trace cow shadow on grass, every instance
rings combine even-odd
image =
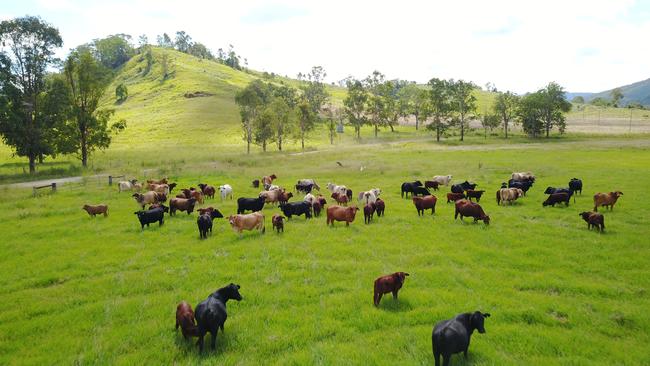
[[[405,312],[409,311],[413,309],[412,305],[407,299],[399,298],[396,300],[392,298],[392,295],[388,294],[390,296],[384,296],[379,304],[378,309],[397,313],[398,312]]]
[[[199,352],[199,348],[197,344],[198,340],[198,337],[191,337],[185,340],[179,328],[179,331],[174,330],[175,334],[175,339],[174,339],[176,347],[185,355],[199,357],[216,355],[227,352],[232,349],[234,342],[230,337],[237,337],[232,331],[227,335],[219,329],[216,342],[216,348],[213,350],[211,346],[212,336],[208,331],[204,338],[204,349],[202,353]]]

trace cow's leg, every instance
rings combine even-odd
[[[393,299],[396,300],[397,300],[398,296],[398,290],[394,290],[392,291]]]
[[[379,292],[377,294],[376,302],[376,306],[378,306],[380,302],[383,295],[383,293]]]
[[[210,332],[212,336],[211,343],[211,347],[213,350],[216,349],[216,340],[217,336],[218,328],[214,328],[216,329],[210,331]]]
[[[449,366],[450,360],[451,355],[449,354],[443,354],[442,359],[443,357],[443,366]]]
[[[177,318],[176,320],[175,328],[177,331],[179,327],[179,323]]]
[[[440,353],[438,353],[434,351],[434,354],[435,366],[440,366]]]

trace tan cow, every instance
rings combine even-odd
[[[149,183],[148,185],[147,183],[147,188],[152,191],[154,191],[159,193],[163,193],[167,195],[169,195],[170,191],[169,186],[168,184],[161,184]]]
[[[356,213],[359,209],[358,207],[354,206],[345,207],[336,205],[334,205],[327,208],[327,225],[333,225],[335,221],[345,221],[347,226],[349,226],[349,223],[354,221]]]
[[[613,207],[617,200],[623,194],[620,190],[607,193],[598,193],[594,195],[594,211],[597,211],[598,206],[604,206],[606,209],[609,205],[610,210],[613,210]]]
[[[448,175],[444,176],[434,176],[432,180],[433,182],[437,182],[439,185],[443,185],[448,186],[452,179],[452,175]]]
[[[257,211],[250,214],[241,214],[233,215],[229,216],[229,222],[231,226],[234,231],[241,235],[243,230],[252,230],[256,229],[262,231],[260,232],[265,233],[264,216],[261,212]]]
[[[145,193],[134,193],[132,196],[136,201],[143,209],[146,204],[152,204],[166,201],[166,196],[157,192],[149,191]]]
[[[518,188],[501,188],[496,194],[497,203],[499,206],[501,202],[510,204],[519,198],[524,196],[524,192]]]
[[[260,192],[259,197],[264,197],[265,199],[265,203],[276,203],[280,201],[282,197],[282,194],[286,191],[277,189],[275,190],[269,190]]]
[[[535,176],[530,172],[513,172],[511,178],[516,181],[528,181],[535,182]]]

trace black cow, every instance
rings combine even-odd
[[[421,187],[417,186],[419,187],[413,187],[412,196],[427,196],[431,195],[430,191],[424,187]]]
[[[280,207],[283,213],[287,218],[291,219],[291,215],[300,215],[305,214],[306,219],[312,218],[311,211],[311,207],[309,203],[303,201],[301,202],[291,202],[285,204]]]
[[[238,205],[237,214],[244,214],[246,210],[255,212],[256,211],[260,211],[263,209],[265,202],[265,197],[251,198],[245,198],[241,197],[243,198],[238,198]]]
[[[580,194],[582,193],[582,189],[583,185],[582,180],[577,178],[572,178],[569,182],[569,188],[574,192],[580,192]]]
[[[200,238],[207,238],[207,234],[208,232],[212,233],[213,219],[218,218],[224,218],[220,211],[214,209],[199,215],[197,220],[197,224],[200,236]]]
[[[519,181],[511,179],[508,182],[508,188],[517,188],[521,189],[524,193],[524,197],[526,193],[531,187],[532,187],[533,183],[532,181]]]
[[[377,199],[375,203],[377,215],[379,217],[384,216],[385,207],[385,203],[382,199],[378,198]]]
[[[347,188],[346,189],[346,195],[348,199],[349,202],[352,202],[352,198],[353,192],[351,189]]]
[[[471,190],[473,190],[479,185],[474,183],[469,183],[467,180],[462,183],[458,184],[455,184],[451,186],[451,192],[454,193],[464,193],[464,191]]]
[[[484,319],[490,316],[490,314],[478,312],[458,314],[455,318],[439,322],[434,326],[432,334],[432,346],[435,363],[436,366],[440,366],[440,356],[442,356],[444,366],[449,365],[451,355],[456,353],[463,352],[466,358],[471,336],[476,329],[481,334],[485,333],[484,323]]]
[[[560,188],[550,187],[551,186],[547,187],[544,193],[546,194],[561,193],[567,193],[570,197],[573,196],[573,192],[574,193],[571,189],[567,188]],[[574,197],[574,203],[575,201],[575,195]]]
[[[570,195],[564,192],[559,192],[561,193],[556,193],[550,194],[548,198],[543,203],[543,207],[550,205],[554,207],[555,204],[558,203],[564,202],[568,207],[569,205],[570,199]]]
[[[150,223],[159,222],[159,226],[163,224],[164,220],[164,212],[169,210],[169,208],[163,205],[160,206],[152,209],[139,211],[134,212],[137,216],[141,224],[141,228],[144,229],[145,224],[149,228]]]
[[[211,346],[214,350],[216,346],[216,338],[219,327],[224,332],[224,325],[227,318],[226,304],[228,300],[233,299],[237,301],[243,300],[239,292],[240,286],[232,283],[231,284],[218,290],[212,294],[208,296],[208,298],[197,305],[194,316],[197,322],[199,339],[198,343],[200,351],[203,351],[204,337],[208,331],[212,336]]]
[[[302,192],[306,194],[312,192],[314,185],[315,184],[310,184],[298,183],[300,184],[296,184],[295,187],[297,192]]]
[[[404,182],[401,186],[401,195],[403,199],[405,194],[406,194],[406,198],[408,198],[408,193],[414,193],[414,189],[417,187],[422,187],[422,182],[418,180],[417,181],[409,182]]]

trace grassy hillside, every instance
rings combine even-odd
[[[514,150],[496,146],[475,150],[441,150],[437,144],[424,142],[364,147],[294,156],[276,154],[233,157],[218,164],[180,173],[178,169],[165,172],[183,188],[201,182],[233,184],[236,197],[257,195],[249,181],[264,174],[277,173],[279,185],[290,186],[298,178],[313,177],[322,184],[332,181],[350,186],[354,192],[380,186],[387,206],[386,215],[365,226],[361,214],[349,228],[340,223],[326,228],[325,218],[289,220],[282,235],[271,232],[270,215],[280,212],[277,207],[265,207],[267,234],[247,233],[240,239],[223,220],[217,220],[212,237],[199,241],[195,215],[180,214],[142,231],[133,213],[137,207],[130,195],[92,180],[81,186],[64,186],[57,194],[31,198],[29,191],[11,191],[0,203],[0,229],[5,236],[0,243],[0,364],[73,364],[370,365],[432,365],[431,342],[432,324],[461,312],[479,310],[493,313],[485,323],[486,334],[474,333],[467,361],[459,354],[452,359],[453,365],[647,365],[650,322],[648,288],[650,284],[646,192],[640,181],[650,180],[650,151],[646,147],[592,147],[591,143],[546,145]],[[435,215],[417,216],[411,200],[399,198],[401,181],[453,173],[456,182],[471,179],[487,191],[480,203],[492,219],[489,226],[453,219],[453,205],[444,202],[445,188],[435,194],[439,197]],[[225,333],[219,333],[216,350],[199,356],[194,345],[174,331],[175,304],[185,299],[194,306],[217,288],[231,282],[241,284],[242,302],[229,302]],[[494,192],[513,170],[532,170],[539,178],[527,197],[508,207],[496,206]],[[625,192],[612,212],[605,212],[606,234],[591,233],[576,213],[591,208],[593,192],[616,190]],[[574,175],[585,180],[585,193],[568,207],[541,207],[546,185],[564,185]],[[397,302],[386,296],[378,309],[372,306],[372,282],[378,276],[396,271],[410,272]],[[85,203],[108,203],[109,217],[90,218],[79,208]],[[228,215],[235,212],[235,202],[216,199],[206,202]]]
[[[622,100],[622,104],[625,105],[632,102],[638,102],[646,106],[650,106],[650,79],[619,87],[624,96]],[[589,101],[599,97],[606,99],[611,99],[611,95],[612,89],[598,93],[590,94],[585,100]]]

